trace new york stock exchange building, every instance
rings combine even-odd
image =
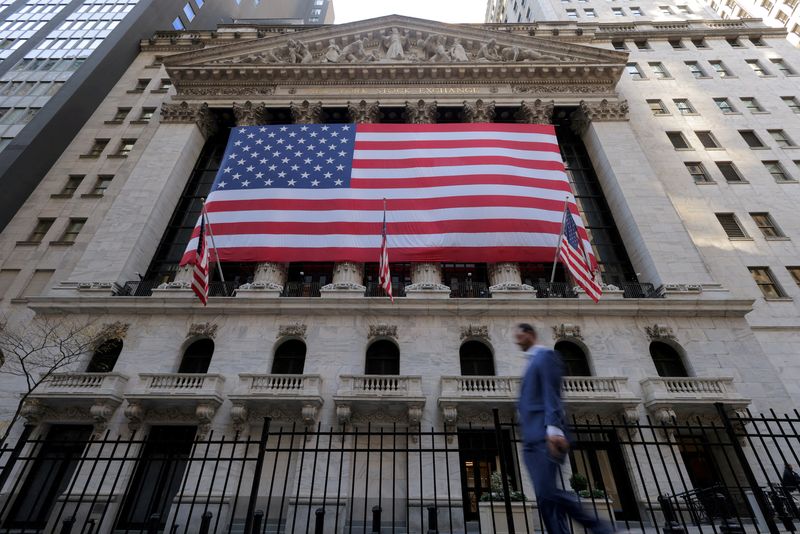
[[[523,463],[515,403],[526,358],[513,341],[516,323],[533,323],[541,344],[558,348],[566,369],[562,387],[574,442],[561,479],[589,509],[625,529],[648,532],[776,532],[793,530],[798,513],[783,466],[799,463],[800,333],[800,241],[799,92],[795,73],[800,56],[778,30],[752,20],[689,20],[678,23],[553,23],[450,25],[397,15],[334,26],[305,27],[234,24],[203,32],[162,32],[141,43],[141,53],[0,236],[0,290],[7,331],[51,335],[69,325],[104,333],[67,359],[27,374],[18,372],[22,348],[3,336],[2,413],[10,429],[0,459],[0,532],[332,532],[534,532],[542,529],[532,487]],[[558,264],[552,281],[553,261],[469,263],[463,256],[422,263],[394,261],[389,233],[393,303],[380,287],[377,244],[373,261],[221,262],[223,278],[212,261],[209,303],[204,307],[191,289],[192,268],[180,266],[233,134],[244,127],[304,124],[309,129],[474,123],[477,132],[494,123],[553,125],[574,196],[600,269],[604,293],[596,304]]]

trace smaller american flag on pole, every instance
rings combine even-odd
[[[577,226],[574,221],[573,216],[567,207],[565,211],[561,241],[559,245],[559,257],[564,263],[572,276],[578,284],[594,302],[598,302],[603,290],[595,279],[581,240],[578,236]]]
[[[203,210],[200,220],[198,243],[193,264],[193,274],[191,287],[204,306],[207,304],[209,289],[209,272],[208,268],[209,260],[209,255],[206,240],[206,221],[205,210]]]
[[[384,290],[393,304],[392,286],[388,255],[386,216],[386,202],[384,198],[384,208],[382,228],[382,241],[379,268],[379,281],[380,285]]]

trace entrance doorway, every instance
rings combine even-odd
[[[495,430],[458,429],[459,456],[462,486],[464,516],[465,522],[478,521],[478,505],[482,496],[491,492],[491,474],[500,472],[500,461]],[[517,468],[514,463],[510,435],[504,429],[502,440],[505,456],[508,460],[508,467],[509,485],[512,490],[520,489],[516,476]],[[502,506],[501,502],[496,506]]]

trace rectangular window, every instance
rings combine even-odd
[[[769,267],[748,267],[755,282],[761,291],[764,297],[768,299],[773,298],[785,298],[786,296],[784,292],[775,279]]]
[[[768,239],[773,238],[784,238],[785,234],[780,229],[772,218],[770,214],[766,212],[759,212],[755,213],[749,213],[758,228],[762,233],[764,237]]]
[[[700,141],[704,148],[721,148],[718,142],[710,131],[696,131],[695,133]]]
[[[650,62],[649,65],[653,72],[655,78],[662,79],[666,79],[671,78],[670,74],[661,62]]]
[[[680,14],[691,14],[693,13],[691,9],[686,5],[678,5],[676,6]]]
[[[672,131],[665,133],[675,149],[680,150],[689,149],[691,148],[681,131]]]
[[[729,183],[744,183],[745,181],[742,177],[735,165],[731,162],[716,162],[716,165],[725,179]]]
[[[626,66],[626,72],[634,79],[644,79],[644,76],[638,64],[636,63],[627,63]]]
[[[695,183],[713,183],[713,181],[708,174],[704,166],[701,162],[684,162],[687,170],[693,179]]]
[[[748,237],[738,220],[735,214],[731,213],[716,213],[715,215],[726,234],[729,239],[747,239]]]
[[[758,60],[746,60],[746,62],[757,76],[761,77],[768,76],[769,74]]]
[[[708,61],[717,74],[722,78],[731,77],[731,73],[722,61],[716,60]]]
[[[95,184],[90,194],[102,196],[105,192],[113,179],[114,175],[99,175]]]
[[[792,278],[797,285],[800,286],[800,266],[787,266],[787,269]]]
[[[26,241],[33,243],[41,243],[49,230],[52,226],[55,220],[54,218],[39,218],[36,225]]]
[[[631,7],[629,8],[630,10],[632,15],[638,17],[643,16],[643,13],[640,7]]]
[[[654,99],[652,100],[646,100],[649,106],[654,115],[670,115],[665,105],[661,100]]]
[[[781,97],[781,98],[785,104],[789,107],[789,109],[795,113],[800,113],[800,101],[796,97],[788,96]]]
[[[612,45],[615,51],[616,50],[621,51],[625,51],[628,49],[627,48],[624,41],[612,41]]]
[[[195,13],[192,7],[189,3],[186,3],[183,8],[183,10],[184,14],[189,22],[191,22],[195,17]]]
[[[671,8],[668,6],[659,6],[659,11],[660,11],[662,15],[671,15],[673,14]]]
[[[176,17],[172,22],[172,26],[174,30],[179,31],[184,30],[185,28],[183,24],[183,23],[179,17]]]
[[[677,50],[681,49],[685,49],[685,47],[682,40],[680,39],[669,39],[669,43],[673,49]]]
[[[762,162],[767,170],[778,183],[785,182],[795,182],[789,175],[783,166],[779,161],[774,160],[772,161],[764,161]]]
[[[2,269],[0,272],[0,300],[4,298],[7,294],[9,289],[13,283],[20,271],[17,269]]]
[[[568,18],[575,20],[578,18],[578,14],[576,9],[567,9],[566,12]]]
[[[132,150],[135,144],[136,139],[122,139],[114,156],[121,156],[126,157]]]
[[[754,97],[740,97],[741,101],[744,105],[750,112],[764,112],[764,109],[758,102]]]
[[[767,130],[768,132],[779,147],[783,148],[794,147],[795,143],[788,136],[783,130],[777,129],[775,130]]]
[[[95,139],[93,144],[91,148],[88,153],[83,156],[88,157],[96,158],[100,156],[105,148],[109,144],[109,139]]]
[[[151,107],[146,107],[141,109],[142,110],[138,120],[142,122],[149,122],[153,117],[155,113],[157,108]]]
[[[764,148],[765,146],[763,142],[753,130],[739,130],[739,133],[750,148]]]
[[[646,40],[635,40],[634,42],[638,50],[650,50],[651,48],[648,41]]]
[[[165,91],[170,90],[168,89],[172,87],[172,83],[171,79],[165,78],[166,79],[161,79],[160,82],[158,90],[161,91]]]
[[[584,9],[584,13],[587,18],[596,18],[596,13],[594,9]]]
[[[691,40],[696,49],[705,49],[709,48],[706,42],[703,38],[693,38]]]
[[[729,45],[733,48],[742,48],[744,47],[740,40],[737,38],[727,38],[726,40]]]
[[[47,288],[49,282],[52,278],[55,271],[50,269],[37,269],[20,295],[23,298],[38,296]]]
[[[681,115],[689,115],[696,114],[696,111],[693,107],[688,99],[673,99],[673,103],[674,102],[678,110]]]
[[[706,73],[702,69],[697,61],[687,61],[685,63],[689,69],[692,75],[696,78],[700,78],[707,77]]]
[[[63,243],[74,243],[78,235],[82,229],[87,219],[79,218],[70,218],[70,219],[59,241]]]
[[[778,58],[771,58],[770,61],[777,69],[779,71],[785,76],[792,76],[797,73],[782,59]]]
[[[112,122],[123,122],[124,120],[127,116],[131,109],[132,108],[126,107],[125,108],[119,107],[112,120]]]
[[[613,9],[612,7],[612,14],[615,16],[620,17],[624,16],[624,11],[623,9],[618,7],[614,7]]]
[[[80,185],[85,176],[86,175],[70,175],[67,180],[59,195],[66,197],[72,197],[77,189]]]
[[[718,108],[724,113],[728,114],[737,112],[728,99],[723,97],[719,98],[715,98],[713,99]]]
[[[150,79],[138,79],[133,91],[138,92],[142,92],[146,89],[150,82]]]

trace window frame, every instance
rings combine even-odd
[[[675,150],[693,150],[692,146],[682,131],[678,130],[665,132],[671,144]],[[677,146],[672,136],[679,136],[685,146],[681,147]]]
[[[731,161],[715,161],[715,164],[725,180],[726,183],[731,184],[740,184],[748,183],[735,164]],[[736,179],[733,180],[729,179],[733,175]],[[730,172],[726,171],[727,168]]]
[[[738,217],[734,212],[716,212],[715,216],[718,222],[725,233],[729,240],[733,241],[748,240],[752,240],[745,229]],[[729,226],[735,226],[740,235],[732,235],[729,231]],[[723,222],[723,218],[727,218],[727,220]]]
[[[787,295],[773,274],[769,266],[747,266],[752,278],[757,287],[761,292],[765,300],[785,300]],[[766,282],[759,281],[756,277],[757,272],[755,271],[760,271],[769,280]],[[766,287],[772,287],[775,296],[771,296],[763,288]]]
[[[767,240],[786,240],[788,239],[786,235],[782,230],[769,212],[748,212],[756,227],[761,231],[763,237]]]

